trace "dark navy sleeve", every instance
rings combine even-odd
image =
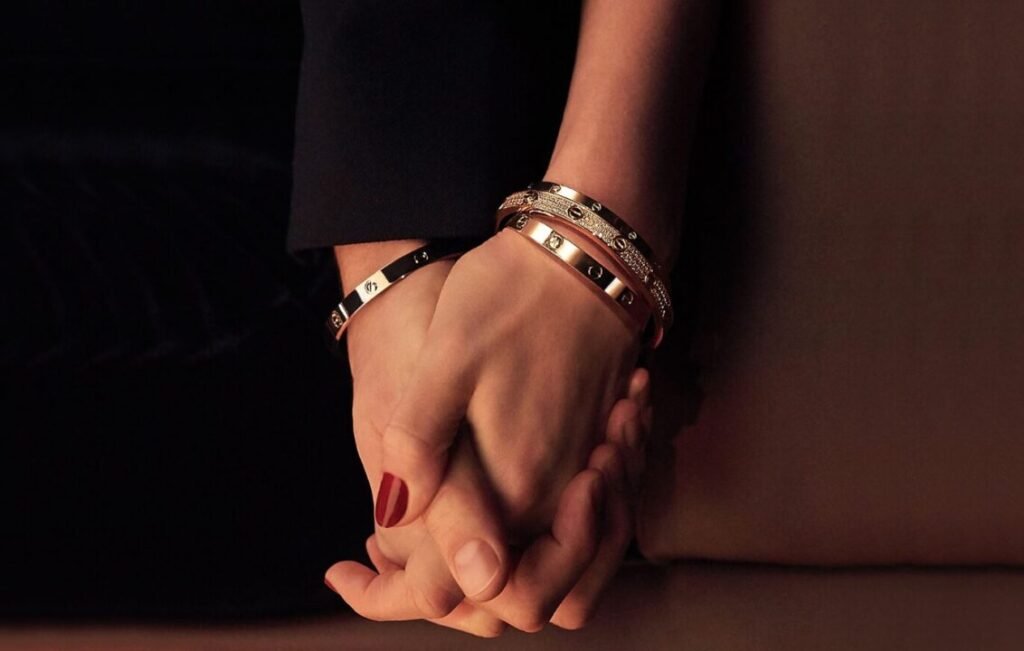
[[[492,231],[493,212],[503,196],[542,176],[555,140],[568,89],[578,29],[579,2],[501,2],[490,0],[307,0],[303,1],[304,47],[297,106],[291,215],[288,242],[290,250],[358,242],[410,238],[485,237]]]

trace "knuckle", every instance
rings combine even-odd
[[[453,539],[459,532],[467,530],[467,522],[474,522],[478,516],[477,509],[469,492],[469,488],[449,481],[445,477],[437,488],[431,501],[423,513],[423,521],[428,531],[437,543],[444,549],[449,543],[457,542]]]
[[[420,458],[430,456],[437,450],[438,443],[424,436],[417,428],[396,422],[390,422],[384,430],[382,438],[382,444],[386,453],[393,456],[403,458]]]
[[[506,492],[506,497],[512,510],[516,512],[530,508],[538,502],[542,494],[537,484],[528,481],[520,480],[509,486]]]
[[[516,628],[524,632],[531,633],[535,633],[541,631],[546,625],[550,618],[550,613],[546,612],[539,604],[532,604],[519,610],[509,623]]]
[[[549,497],[552,491],[547,487],[548,482],[540,479],[542,471],[538,464],[520,461],[508,463],[504,470],[500,485],[500,491],[509,508],[513,512],[528,510]]]
[[[414,603],[427,619],[439,619],[451,613],[461,601],[461,597],[440,586],[423,586],[412,589]]]
[[[442,523],[448,528],[452,528],[457,523],[451,518],[452,513],[465,513],[473,508],[473,496],[470,491],[475,487],[452,481],[443,480],[438,487],[431,508],[427,511],[428,525],[437,526]]]

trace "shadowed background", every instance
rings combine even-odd
[[[348,373],[322,346],[321,315],[336,294],[333,266],[325,254],[287,255],[284,245],[290,192],[290,160],[301,35],[298,4],[283,2],[235,3],[23,3],[4,21],[0,60],[5,95],[0,140],[0,268],[8,285],[0,295],[0,408],[4,419],[0,458],[6,532],[0,544],[0,612],[5,615],[248,614],[291,612],[335,606],[322,584],[322,570],[337,558],[359,554],[371,524],[369,494],[351,441]]]

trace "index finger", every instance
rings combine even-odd
[[[397,621],[419,619],[424,617],[411,594],[404,569],[391,570],[380,574],[355,561],[342,561],[330,567],[325,576],[325,582],[358,614],[368,619],[379,621]]]

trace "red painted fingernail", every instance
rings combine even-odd
[[[337,593],[337,591],[334,587],[325,576],[324,579],[324,584],[331,590],[336,593]]]
[[[384,473],[381,482],[376,503],[375,516],[377,524],[385,528],[393,526],[402,519],[406,511],[408,500],[408,489],[403,481],[389,473]]]

